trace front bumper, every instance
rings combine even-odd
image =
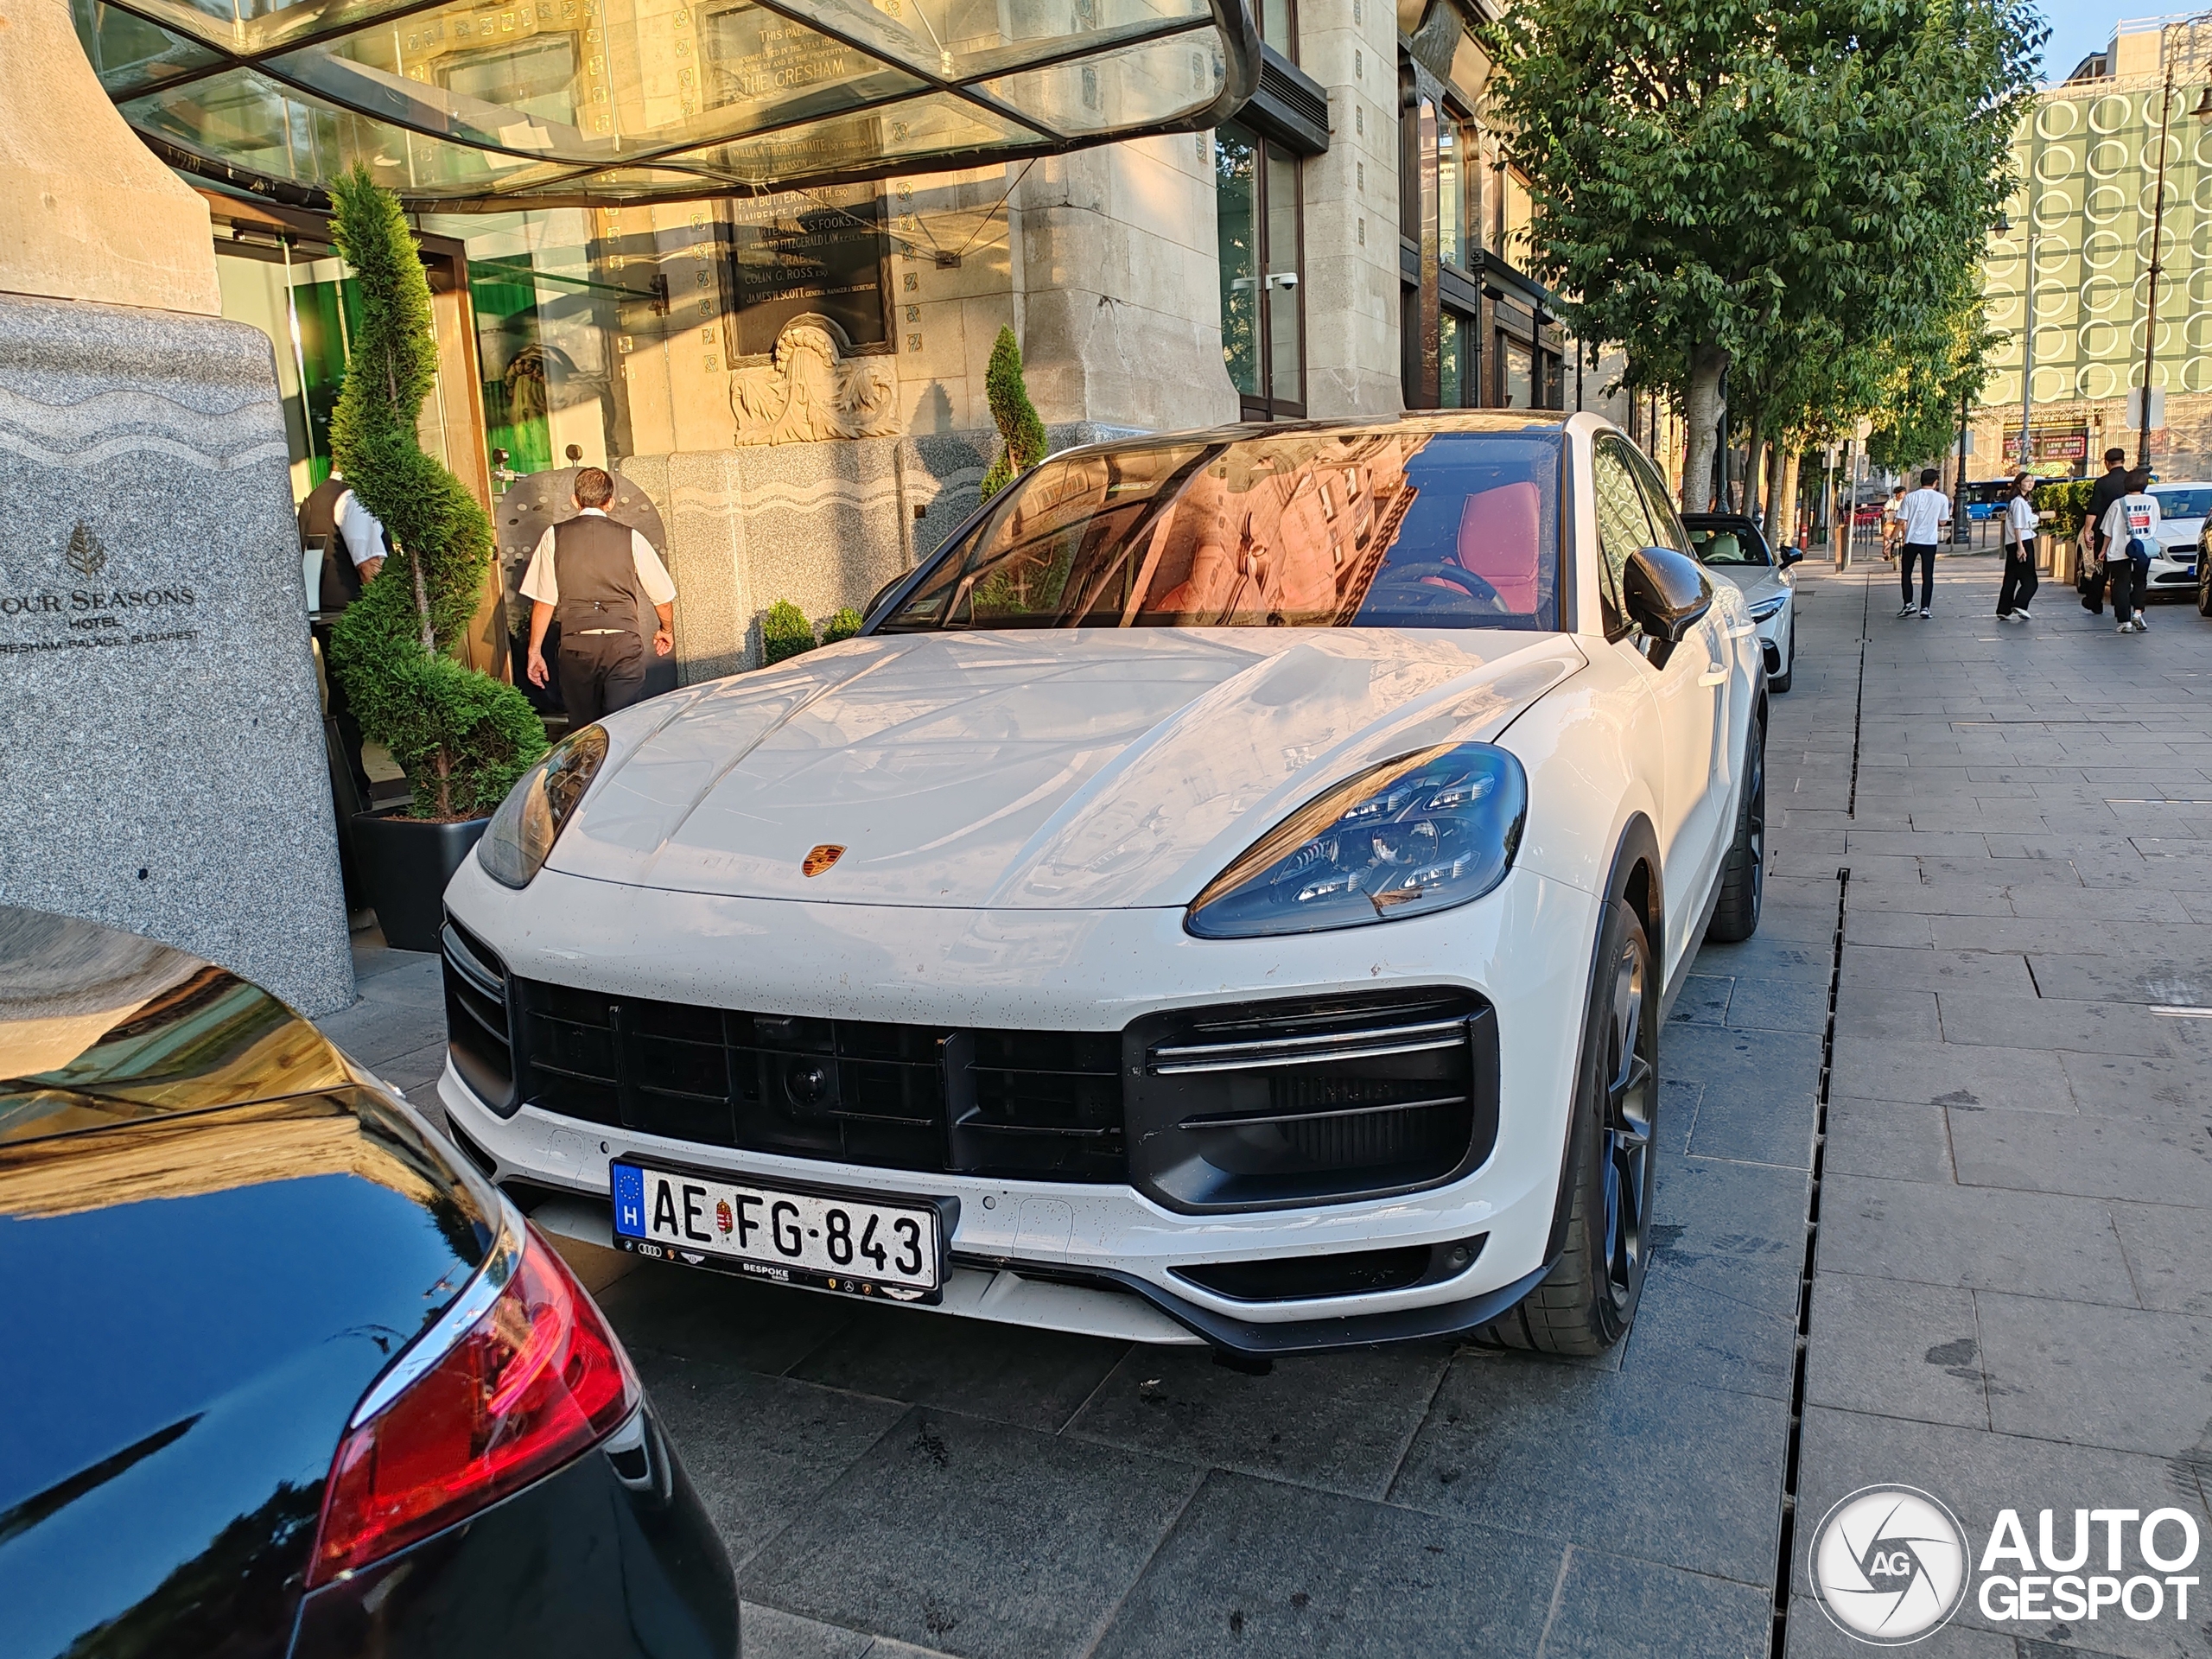
[[[546,872],[521,894],[498,887],[468,865],[447,895],[453,914],[523,976],[616,994],[715,1007],[835,1018],[1023,1030],[1118,1031],[1143,1015],[1227,1003],[1409,985],[1466,987],[1491,1001],[1498,1028],[1498,1129],[1491,1156],[1451,1185],[1376,1198],[1245,1211],[1180,1214],[1125,1184],[1035,1181],[860,1166],[698,1144],[561,1117],[529,1103],[503,1118],[476,1096],[449,1065],[440,1090],[453,1122],[499,1179],[553,1190],[531,1212],[550,1230],[607,1243],[608,1162],[625,1153],[769,1181],[779,1179],[957,1203],[943,1312],[1148,1342],[1205,1342],[1251,1352],[1288,1352],[1445,1334],[1488,1321],[1528,1291],[1547,1265],[1599,900],[1523,868],[1486,899],[1437,915],[1294,938],[1198,942],[1182,932],[1180,911],[974,912],[726,899],[631,888]],[[1265,1302],[1224,1295],[1184,1276],[1181,1268],[1475,1240],[1483,1243],[1465,1272],[1398,1289]]]

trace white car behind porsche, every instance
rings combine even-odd
[[[517,789],[447,894],[448,1112],[462,1143],[546,1225],[673,1262],[992,1319],[1262,1357],[1476,1330],[1553,1351],[1596,1352],[1629,1328],[1649,1251],[1658,1041],[1665,1007],[1703,936],[1745,938],[1758,923],[1764,842],[1764,665],[1742,597],[1705,579],[1656,472],[1597,417],[1514,413],[1223,430],[1098,445],[1048,460],[993,500],[874,607],[863,636],[777,667],[672,693],[570,735]]]

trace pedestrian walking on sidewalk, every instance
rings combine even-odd
[[[2125,450],[2113,447],[2103,453],[2107,471],[2093,487],[2085,514],[2090,556],[2084,563],[2077,583],[2083,608],[2096,615],[2101,613],[2107,580],[2103,524],[2113,505],[2127,493]]]
[[[1881,543],[1885,563],[1894,563],[1901,539],[1903,525],[1902,505],[1905,493],[1904,485],[1899,483],[1893,486],[1889,499],[1883,507],[1881,520]]]
[[[1952,515],[1950,499],[1935,487],[1941,473],[1932,467],[1920,473],[1920,487],[1904,496],[1900,505],[1902,552],[1899,569],[1904,602],[1897,614],[1902,619],[1913,615],[1913,574],[1916,559],[1920,563],[1922,575],[1917,615],[1925,620],[1929,616],[1932,600],[1935,556],[1943,527],[1950,523]]]
[[[2032,501],[2035,482],[2033,475],[2024,471],[2016,474],[2005,508],[2002,533],[2005,563],[1995,614],[1999,619],[2023,623],[2031,620],[2029,606],[2040,583],[2036,569],[2036,537],[2039,519]]]
[[[2107,575],[2120,634],[2147,632],[2147,623],[2139,609],[2147,596],[2148,569],[2161,511],[2155,499],[2146,493],[2152,477],[2147,467],[2138,467],[2126,474],[2126,493],[2109,508],[2101,524]]]

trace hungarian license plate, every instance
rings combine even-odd
[[[887,1203],[845,1192],[740,1182],[694,1172],[664,1169],[618,1160],[611,1165],[613,1231],[618,1245],[636,1254],[730,1270],[745,1276],[909,1302],[936,1303],[941,1297],[942,1225],[939,1211],[926,1204]]]

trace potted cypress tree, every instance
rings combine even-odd
[[[486,513],[458,479],[420,447],[416,422],[437,366],[429,295],[416,245],[395,199],[359,167],[333,187],[334,241],[359,282],[361,316],[330,428],[333,457],[362,504],[385,524],[391,544],[385,566],[341,614],[332,631],[332,658],[365,734],[386,747],[412,788],[409,806],[391,813],[364,813],[354,818],[354,846],[384,932],[394,948],[435,951],[442,922],[442,893],[511,786],[547,749],[543,721],[515,687],[463,664],[453,655],[474,613],[494,539]]]

